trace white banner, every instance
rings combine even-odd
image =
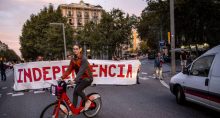
[[[66,70],[67,69],[70,62],[69,60],[63,60],[61,61],[45,61],[35,62],[23,63],[14,65],[14,90],[19,91],[17,90],[33,89],[48,88],[52,84],[56,84],[56,79],[62,76],[62,75]],[[138,68],[140,64],[140,60],[123,60],[119,61],[103,60],[88,60],[91,66],[91,68],[93,72],[93,77],[94,79],[92,84],[106,84],[111,85],[109,84],[120,85],[129,85],[136,84],[136,80]],[[74,70],[68,77],[68,79],[74,79],[75,75]]]

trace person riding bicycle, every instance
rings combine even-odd
[[[89,86],[90,86],[93,81],[92,71],[91,70],[90,65],[86,57],[82,55],[82,49],[79,43],[77,43],[73,45],[73,48],[74,56],[71,60],[68,68],[66,72],[61,76],[62,80],[66,79],[68,76],[72,71],[73,70],[75,71],[76,75],[75,81],[76,85],[74,89],[73,98],[73,103],[76,107],[77,106],[78,98],[78,96],[80,96],[84,102],[83,101],[83,106],[85,106],[83,110],[84,111],[88,110],[89,107],[91,103],[92,102],[88,99],[83,91],[83,90]]]

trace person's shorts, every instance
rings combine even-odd
[[[181,62],[181,66],[186,66],[187,60],[182,60]]]

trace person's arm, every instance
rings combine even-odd
[[[88,67],[88,62],[86,58],[84,57],[82,57],[82,60],[81,65],[79,69],[79,71],[76,76],[75,80],[76,82],[79,81],[79,80],[81,77],[85,72]]]
[[[70,62],[69,66],[67,70],[66,72],[65,70],[65,72],[62,77],[61,75],[61,78],[64,79],[72,72],[74,64],[73,60],[73,58]]]
[[[180,60],[182,60],[182,54],[180,54]]]
[[[161,62],[164,63],[164,59],[162,55],[161,58]]]

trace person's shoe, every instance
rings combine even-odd
[[[71,117],[72,113],[70,110],[68,114],[69,115],[70,115]]]
[[[88,110],[91,104],[91,102],[92,101],[88,100],[87,101],[85,104],[84,111]]]

